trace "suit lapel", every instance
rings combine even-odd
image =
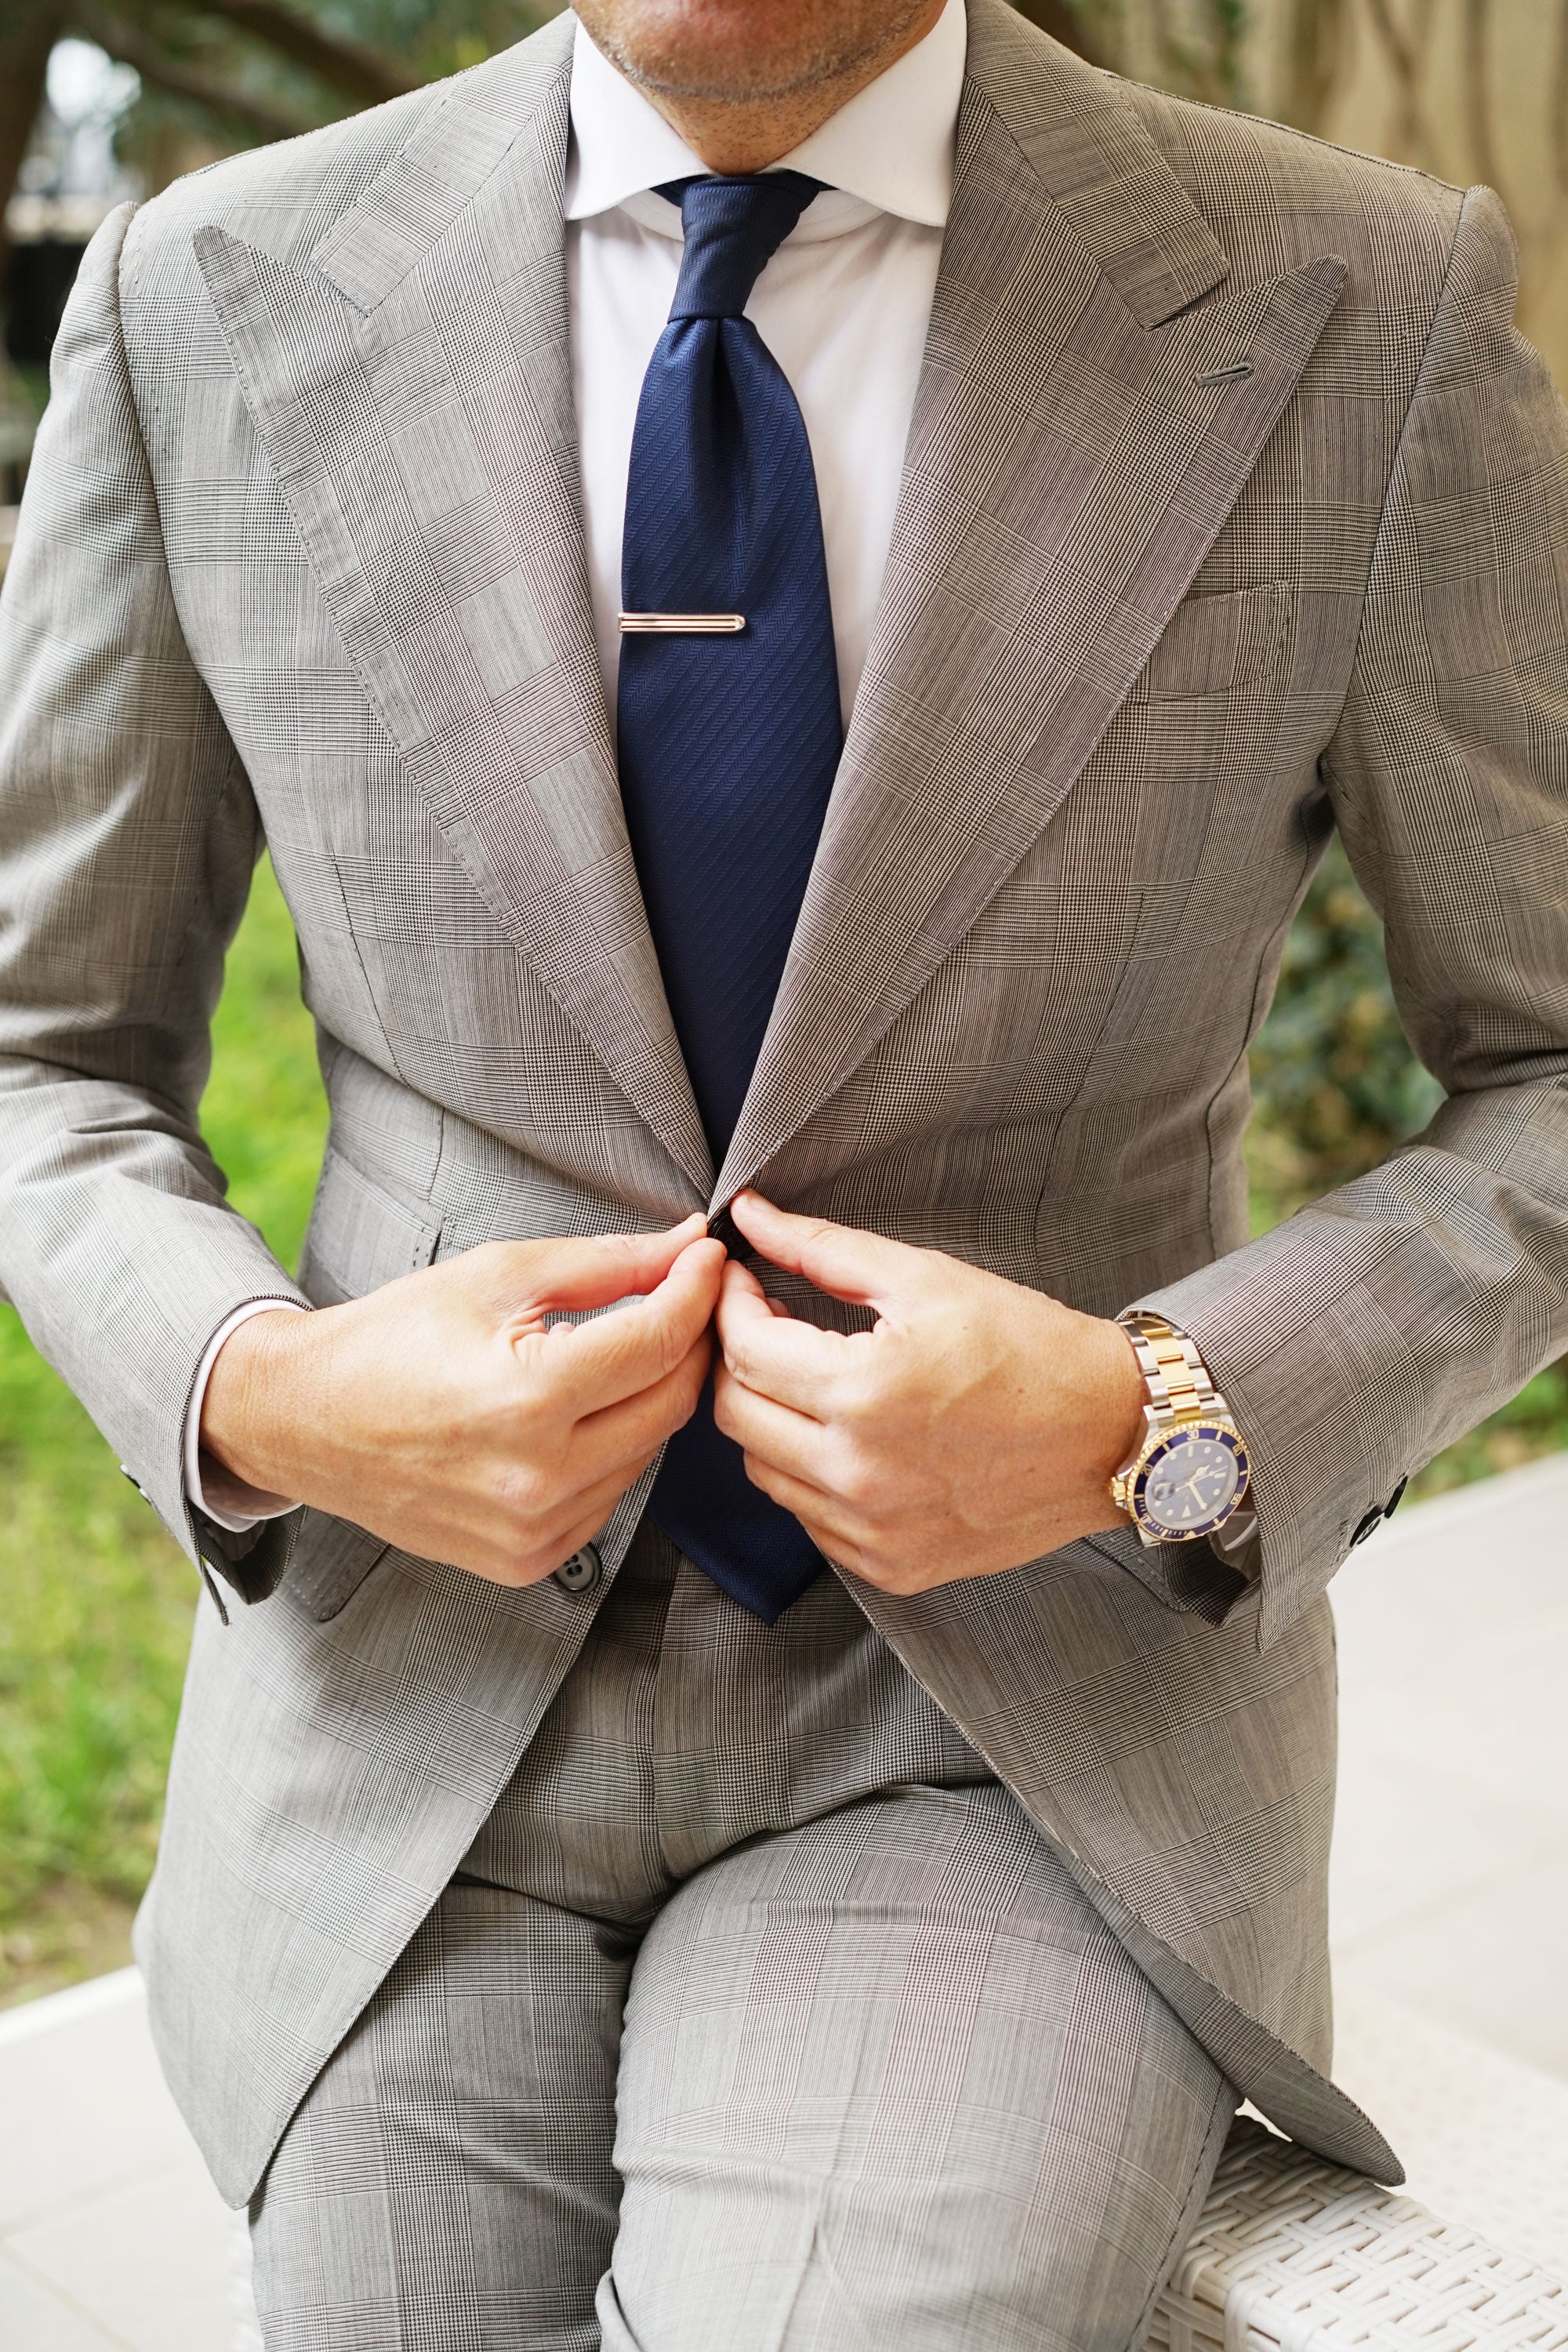
[[[346,646],[452,852],[501,924],[701,1196],[711,1185],[712,1165],[670,1020],[625,827],[589,606],[570,366],[561,197],[566,146],[572,20],[569,16],[452,88],[304,264],[287,263],[210,226],[197,235],[197,253],[250,408]]]
[[[1030,32],[1000,0],[973,0],[954,195],[878,627],[778,1003],[715,1197],[725,1202],[830,1097],[935,971],[1050,820],[1134,679],[1234,502],[1334,308],[1345,271],[1331,258],[1279,280],[1232,290],[1222,249],[1113,82]],[[713,1171],[665,998],[624,824],[587,600],[559,199],[566,146],[570,17],[454,86],[305,263],[284,261],[209,227],[196,249],[255,420],[365,688],[455,855],[498,919],[691,1182],[706,1193]]]
[[[763,1054],[717,1191],[726,1203],[835,1092],[925,983],[1051,819],[1135,678],[1227,515],[1331,314],[1347,273],[1331,257],[1282,279],[1232,290],[1225,254],[1114,83],[1027,30],[998,0],[973,0],[954,191],[882,603],[832,803]]]

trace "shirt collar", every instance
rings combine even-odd
[[[800,170],[879,211],[935,227],[944,226],[951,201],[955,136],[967,42],[964,0],[949,0],[932,30],[773,167]],[[597,49],[579,21],[575,30],[571,82],[572,139],[565,188],[565,216],[578,220],[608,210],[666,181],[707,172],[659,111]]]

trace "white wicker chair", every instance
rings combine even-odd
[[[1244,2118],[1234,2128],[1195,2233],[1153,2314],[1147,2352],[1568,2352],[1568,2289],[1531,2263],[1502,2254],[1468,2230],[1443,2222],[1416,2203],[1307,2153]],[[248,2238],[240,2215],[235,2238],[234,2352],[263,2352],[251,2294]]]
[[[1314,2157],[1244,2118],[1234,2128],[1197,2229],[1156,2309],[1147,2342],[1153,2352],[1568,2352],[1568,2288],[1529,2261],[1504,2255],[1468,2229],[1445,2222],[1414,2201]]]

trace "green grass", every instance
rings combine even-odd
[[[33,1351],[14,1312],[0,1309],[0,1466],[9,1506],[0,1534],[0,2004],[121,1961],[130,1911],[150,1869],[195,1591],[194,1573],[130,1486],[80,1408]],[[324,1136],[325,1113],[298,980],[293,932],[268,866],[263,866],[230,961],[203,1121],[238,1207],[258,1224],[286,1265],[296,1259]],[[1416,1491],[1431,1493],[1568,1444],[1568,1368],[1557,1367],[1425,1472]],[[1376,1156],[1373,1143],[1323,1133],[1324,1106],[1316,1101],[1288,1127],[1286,1112],[1265,1113],[1249,1139],[1257,1223],[1263,1228],[1321,1187],[1327,1149]],[[1282,1006],[1265,1034],[1279,1055],[1300,999]]]
[[[315,1058],[313,1026],[300,1001],[298,955],[292,926],[268,862],[262,862],[247,912],[230,955],[224,993],[215,1025],[213,1073],[203,1105],[203,1128],[229,1181],[230,1200],[258,1226],[285,1265],[296,1265],[322,1152],[328,1118]]]
[[[132,1487],[82,1409],[32,1349],[16,1313],[0,1308],[0,1465],[9,1506],[0,1534],[0,2002],[122,1958],[126,1919],[150,1869],[196,1588],[194,1572]],[[268,866],[263,866],[229,963],[203,1120],[238,1208],[258,1223],[287,1264],[297,1257],[324,1134],[325,1115],[308,1019],[300,1002],[293,931]]]

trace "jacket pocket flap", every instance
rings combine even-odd
[[[1082,1538],[1088,1548],[1132,1574],[1163,1605],[1180,1612],[1195,1614],[1213,1625],[1223,1623],[1236,1603],[1252,1589],[1247,1578],[1217,1556],[1207,1541],[1172,1542],[1145,1547],[1130,1523]]]
[[[315,1620],[325,1622],[339,1614],[391,1546],[388,1541],[352,1523],[308,1507],[304,1512],[283,1574],[282,1588]]]
[[[1190,593],[1178,603],[1128,699],[1130,704],[1184,702],[1233,693],[1269,668],[1278,654],[1286,623],[1289,590],[1283,583],[1267,583],[1245,589],[1214,593]]]
[[[431,1263],[439,1235],[439,1227],[366,1176],[335,1150],[327,1150],[300,1263],[300,1285],[319,1306],[359,1297]]]

